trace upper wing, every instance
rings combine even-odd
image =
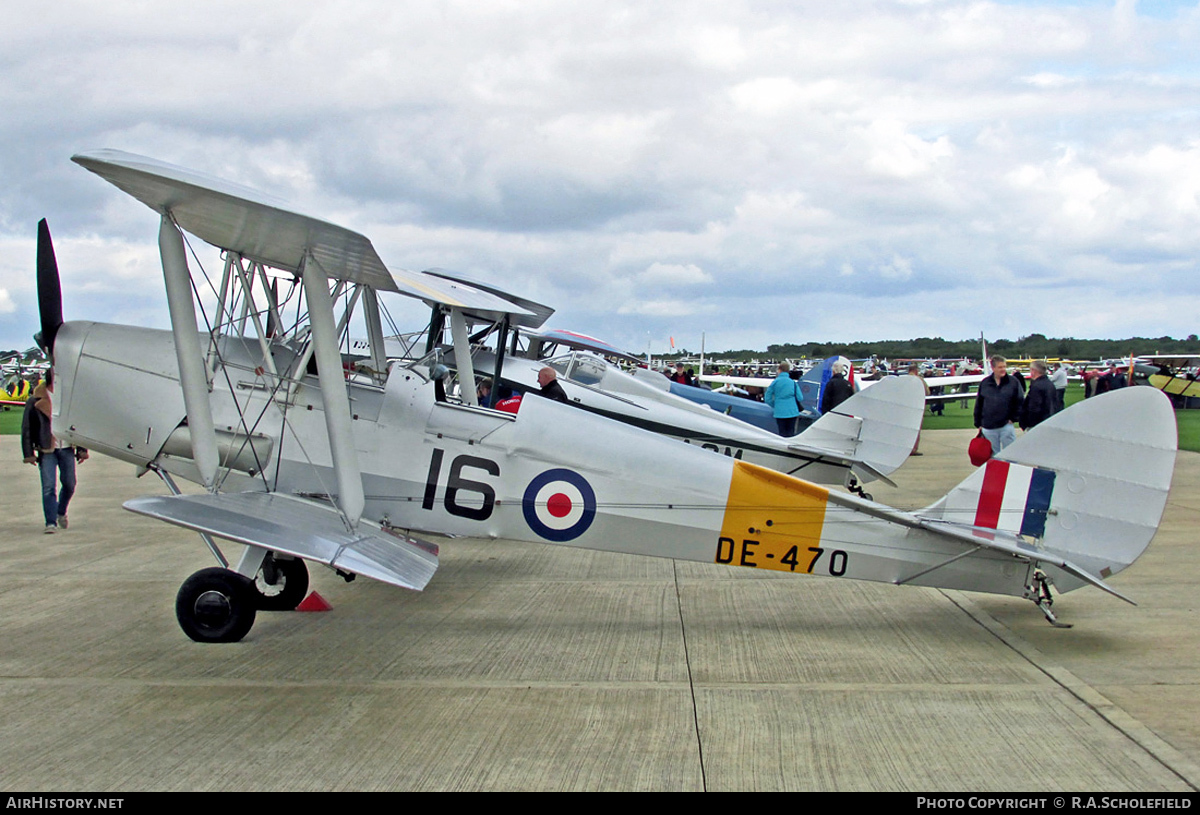
[[[251,260],[294,273],[309,253],[328,276],[365,284],[382,291],[399,291],[390,273],[367,238],[359,233],[288,209],[287,205],[260,192],[208,175],[135,154],[106,149],[74,155],[72,160],[100,176],[161,214],[170,213],[181,228],[220,248],[234,251]]]
[[[548,329],[535,332],[525,332],[526,336],[536,339],[548,344],[556,344],[575,349],[584,350],[607,356],[615,357],[635,362],[642,362],[641,358],[620,349],[602,340],[575,332],[559,329]]]
[[[930,377],[925,377],[924,381],[930,387],[955,387],[961,385],[977,384],[987,377],[987,374],[978,374],[976,375],[942,376]]]
[[[207,174],[122,151],[107,149],[78,154],[71,159],[161,214],[169,214],[181,228],[218,247],[273,268],[297,272],[308,257],[326,276],[461,309],[467,314],[495,320],[507,313],[522,325],[540,325],[554,310],[442,272],[434,273],[387,269],[368,238],[360,233],[293,210],[286,203],[258,191]]]

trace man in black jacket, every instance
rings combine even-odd
[[[1022,402],[1022,391],[1015,378],[1007,374],[1007,359],[998,355],[991,358],[992,374],[980,383],[974,411],[974,424],[992,444],[993,454],[997,454],[1006,446],[1015,440],[1015,430],[1013,423],[1018,418]]]
[[[1046,363],[1037,359],[1031,364],[1029,389],[1021,408],[1020,421],[1022,428],[1028,431],[1052,415],[1057,411],[1057,399],[1056,390],[1048,377]]]
[[[62,446],[52,431],[52,376],[48,371],[46,381],[38,384],[26,404],[22,422],[21,439],[24,462],[38,466],[41,474],[45,531],[49,534],[68,527],[67,509],[76,487],[76,464],[88,458],[88,451],[81,447]],[[61,483],[61,489],[56,489],[56,481]]]
[[[832,376],[825,385],[820,406],[822,414],[828,413],[834,410],[842,403],[854,395],[853,387],[847,380],[845,376],[845,364],[839,361],[832,365]]]
[[[564,403],[569,403],[569,400],[561,385],[557,382],[556,371],[552,368],[548,366],[543,368],[539,371],[538,378],[538,382],[540,390],[533,393]]]

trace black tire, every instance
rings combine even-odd
[[[176,599],[177,620],[185,634],[194,641],[208,643],[240,641],[250,630],[255,620],[257,605],[257,594],[252,581],[228,569],[211,566],[192,575],[182,584]]]
[[[253,583],[257,597],[258,609],[265,611],[292,611],[307,595],[309,584],[309,575],[305,562],[301,559],[276,559],[269,554]]]

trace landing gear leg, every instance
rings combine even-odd
[[[1041,570],[1034,570],[1031,585],[1026,587],[1026,597],[1034,602],[1052,626],[1060,628],[1072,628],[1073,624],[1059,622],[1051,608],[1053,601],[1050,589],[1050,580]]]
[[[272,554],[267,554],[254,580],[254,585],[258,598],[258,609],[266,611],[293,611],[306,595],[309,585],[309,575],[304,561],[298,558],[284,559],[277,558]]]

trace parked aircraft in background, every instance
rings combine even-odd
[[[41,358],[40,353],[37,349],[30,349],[38,353],[32,355],[28,350],[24,355],[15,354],[0,362],[0,404],[8,408],[16,406],[23,406],[31,394],[34,385],[43,378],[49,366],[49,362]]]
[[[1137,358],[1139,364],[1135,365],[1135,374],[1140,373],[1151,387],[1157,388],[1170,396],[1175,404],[1180,407],[1188,406],[1186,400],[1200,398],[1200,355],[1144,355]]]
[[[929,403],[975,398],[978,390],[971,390],[971,386],[977,386],[990,372],[990,366],[987,362],[986,344],[980,338],[984,359],[983,372],[978,374],[925,376],[924,380],[932,392],[924,398]],[[830,378],[832,365],[835,361],[840,361],[851,371],[855,370],[845,357],[829,357],[805,375],[805,380],[813,383],[805,393],[805,405],[816,415],[820,415],[819,405],[824,386]],[[700,377],[702,381],[717,384],[733,384],[742,387],[754,387],[765,388],[773,381],[773,377],[751,377],[720,375],[705,375]],[[892,370],[891,374],[877,379],[856,375],[849,377],[857,392],[903,374],[905,370]],[[896,363],[906,361],[896,359]]]
[[[531,334],[530,345],[534,355],[547,345],[546,336],[554,336],[563,353],[539,360],[509,353],[499,367],[491,350],[475,351],[474,364],[483,370],[501,370],[500,383],[523,393],[539,390],[538,373],[546,365],[556,370],[571,403],[593,413],[736,458],[820,483],[844,485],[859,493],[861,484],[880,479],[891,484],[888,476],[907,460],[920,427],[922,389],[898,382],[870,396],[856,399],[789,439],[676,395],[663,375],[638,367],[627,373],[597,354],[579,348],[582,343],[557,332],[547,335]],[[455,369],[456,350],[450,349],[444,360]]]

